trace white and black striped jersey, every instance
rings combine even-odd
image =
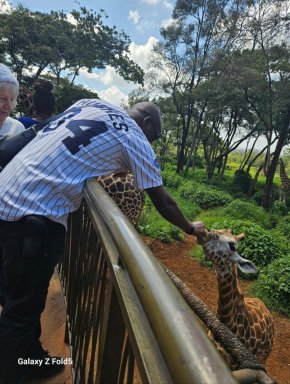
[[[155,153],[142,131],[131,117],[123,110],[106,102],[96,99],[84,99],[77,102],[41,130],[34,139],[23,148],[3,170],[0,174],[0,219],[10,221],[16,221],[27,215],[42,215],[52,220],[66,225],[67,215],[77,209],[81,203],[85,181],[90,178],[101,175],[128,170],[133,173],[136,187],[142,189],[154,187],[162,185],[159,166]]]

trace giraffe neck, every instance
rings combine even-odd
[[[285,166],[281,161],[280,168],[280,177],[282,181],[282,182],[288,180],[289,180],[289,179],[286,173]]]
[[[218,302],[217,314],[220,320],[229,327],[234,326],[235,319],[240,312],[243,311],[245,306],[244,301],[244,297],[239,289],[238,285],[236,267],[234,266],[227,266],[222,269],[216,269],[219,295]]]

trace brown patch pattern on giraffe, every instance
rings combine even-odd
[[[19,88],[19,92],[17,100],[18,105],[18,109],[26,115],[32,117],[33,115],[34,110],[32,98],[32,93],[29,89],[24,86],[20,86]]]
[[[230,230],[219,230],[215,231],[209,231],[207,237],[201,241],[206,257],[214,263],[218,284],[219,297],[218,301],[217,316],[239,339],[257,358],[262,363],[264,363],[272,350],[274,338],[274,322],[271,314],[262,301],[256,298],[245,298],[238,286],[237,273],[236,265],[245,272],[254,273],[256,270],[254,265],[248,260],[241,258],[237,252],[238,241],[245,235],[234,236]],[[229,365],[233,370],[238,368],[227,352],[216,343],[217,347]],[[210,337],[213,338],[213,334],[209,333]]]
[[[144,190],[138,189],[133,185],[134,176],[129,173],[117,173],[109,175],[101,176],[97,177],[97,181],[99,181],[103,187],[115,202],[128,219],[133,225],[136,225],[141,213],[144,206],[145,199],[145,195]]]
[[[290,191],[290,178],[287,176],[285,168],[285,165],[282,159],[280,159],[280,178],[281,182],[280,189],[280,200],[281,202],[285,202],[286,198],[286,196]]]

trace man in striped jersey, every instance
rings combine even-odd
[[[184,216],[174,200],[170,196],[163,187],[158,162],[150,143],[158,138],[161,132],[161,117],[159,109],[152,103],[144,102],[134,105],[128,113],[118,107],[97,99],[85,99],[77,102],[43,128],[32,141],[25,146],[2,171],[0,175],[0,241],[3,251],[7,296],[0,320],[0,374],[4,378],[9,376],[9,384],[13,382],[11,378],[17,371],[11,369],[16,358],[23,357],[42,358],[45,354],[39,341],[40,331],[40,315],[44,308],[50,278],[63,250],[65,238],[65,229],[68,214],[76,210],[81,204],[85,182],[89,178],[128,170],[133,173],[136,187],[146,190],[156,208],[163,217],[189,234],[201,235],[206,231],[202,222],[192,223]],[[60,369],[51,363],[45,370],[35,369],[36,375],[57,373]]]

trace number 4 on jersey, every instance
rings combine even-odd
[[[85,147],[91,143],[91,138],[100,135],[108,130],[105,123],[92,120],[73,120],[68,123],[66,127],[74,133],[74,137],[67,137],[62,141],[64,144],[73,155],[79,151],[81,146]],[[79,127],[87,128],[83,130]]]

